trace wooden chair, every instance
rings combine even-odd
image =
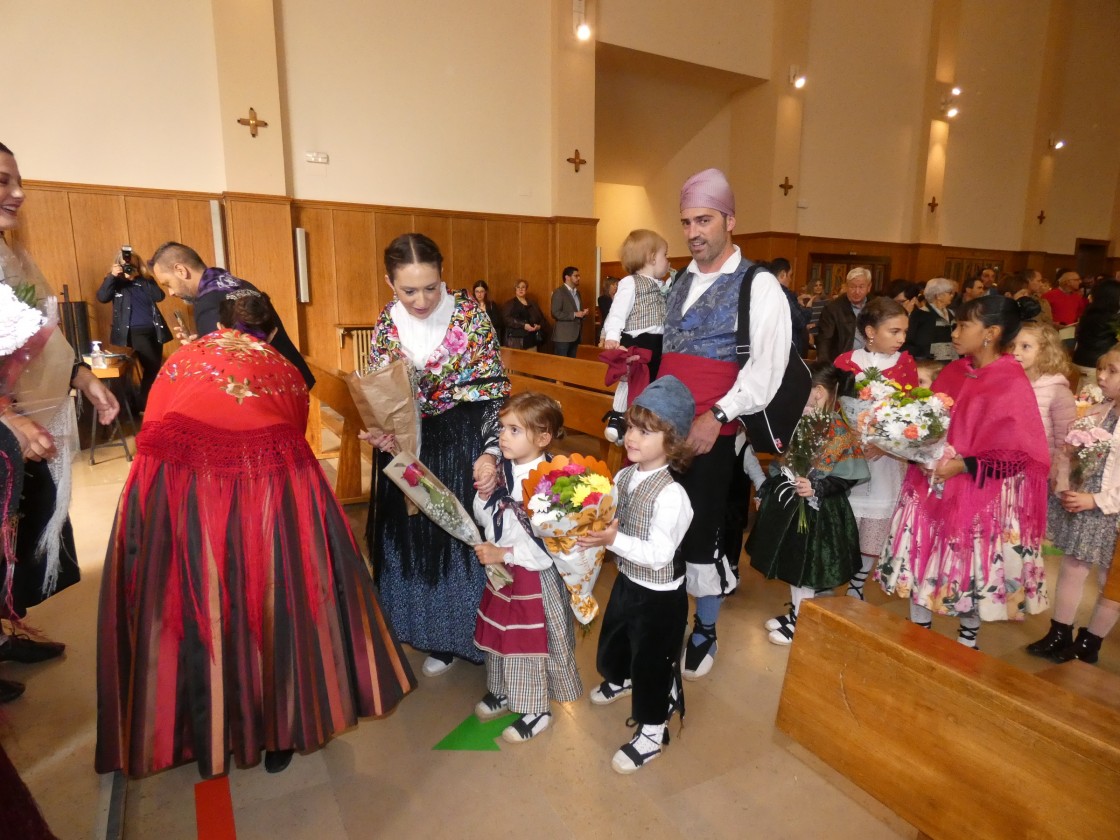
[[[342,504],[365,503],[369,495],[362,493],[361,472],[361,442],[356,435],[365,428],[344,378],[347,374],[325,370],[306,357],[304,358],[317,382],[311,392],[307,437],[318,458],[338,456],[338,466],[334,492]],[[326,405],[343,417],[343,425],[340,434],[340,445],[337,451],[326,452],[322,451],[322,405]]]
[[[1082,663],[1067,663],[1035,676],[853,598],[828,598],[802,603],[776,720],[779,728],[931,838],[1116,838],[1120,824],[1120,712],[1114,699],[1120,695],[1120,678]]]

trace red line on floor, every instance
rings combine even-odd
[[[227,775],[217,778],[200,782],[195,784],[195,797],[197,832],[198,840],[236,840],[236,833],[231,794]]]

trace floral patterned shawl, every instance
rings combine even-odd
[[[455,306],[446,335],[422,368],[416,370],[416,397],[422,417],[437,416],[463,402],[481,402],[502,399],[510,395],[510,384],[503,367],[500,348],[491,322],[484,309],[462,289],[453,293]],[[405,356],[391,312],[391,302],[382,310],[374,329],[371,353],[371,366],[377,369]]]

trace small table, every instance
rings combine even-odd
[[[132,370],[132,355],[112,355],[106,358],[106,367],[102,368],[91,367],[91,371],[99,380],[103,380],[119,401],[122,411],[125,412],[134,435],[136,431],[136,426],[125,389],[120,387],[127,379]],[[118,414],[113,423],[113,433],[109,442],[100,444],[102,446],[123,447],[127,462],[131,462],[132,455]],[[97,434],[98,421],[96,412],[91,412],[90,465],[95,465],[95,454],[98,447]]]

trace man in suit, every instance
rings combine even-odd
[[[832,362],[842,353],[863,347],[863,337],[856,327],[856,319],[864,306],[871,287],[871,275],[869,269],[858,267],[853,269],[846,275],[846,293],[827,304],[821,312],[817,342],[817,359]]]
[[[555,323],[553,335],[553,352],[557,355],[575,357],[580,340],[583,319],[589,311],[583,306],[578,289],[581,277],[578,268],[569,265],[563,272],[563,284],[554,291],[551,301],[551,313]]]

